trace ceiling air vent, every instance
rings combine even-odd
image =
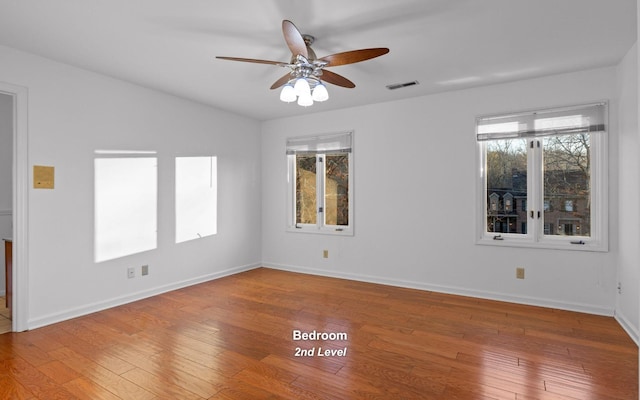
[[[395,84],[386,85],[387,89],[392,90],[398,89],[419,84],[419,82],[417,81],[412,81],[408,82]]]

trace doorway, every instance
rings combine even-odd
[[[2,241],[1,255],[2,269],[0,291],[4,292],[0,304],[0,319],[5,315],[10,316],[9,331],[24,331],[28,329],[28,286],[27,282],[28,272],[28,218],[28,181],[29,183],[27,145],[28,141],[27,122],[27,97],[28,91],[26,87],[0,82],[0,239],[11,239],[11,253],[12,277],[10,281],[10,290],[6,289],[5,262],[6,241]],[[12,295],[10,315],[5,306],[7,291]]]

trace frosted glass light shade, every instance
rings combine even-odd
[[[328,92],[324,84],[320,83],[316,85],[316,86],[313,90],[312,99],[319,102],[326,101],[329,97]]]
[[[303,106],[305,107],[310,106],[313,104],[313,100],[311,94],[309,93],[307,93],[298,97],[298,105]]]
[[[289,84],[288,84],[283,87],[281,92],[280,95],[280,100],[287,103],[291,102],[296,101],[296,96],[295,91],[293,86]]]
[[[295,83],[294,88],[295,94],[300,97],[300,96],[304,96],[306,95],[310,96],[311,92],[311,90],[309,84],[306,79],[302,78],[298,78]]]

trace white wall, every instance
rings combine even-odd
[[[28,327],[34,327],[180,286],[256,266],[260,261],[260,139],[258,122],[83,70],[0,46],[0,81],[28,88],[28,164],[55,166],[55,190],[29,189],[29,228]],[[157,150],[159,160],[158,249],[98,264],[93,262],[93,161],[95,149],[118,149]],[[218,235],[174,245],[173,182],[173,156],[218,155]],[[126,267],[138,267],[149,264],[150,276],[127,279]]]
[[[12,233],[12,179],[13,125],[13,99],[10,95],[0,94],[0,239],[10,237]],[[5,264],[4,243],[0,242],[0,283],[0,295],[5,295],[5,279],[4,268]],[[4,307],[4,304],[0,304],[0,307]]]
[[[640,213],[637,208],[640,203],[640,181],[637,176],[640,169],[638,158],[640,151],[640,139],[638,129],[638,61],[637,46],[634,46],[618,66],[618,76],[617,87],[620,111],[619,116],[619,188],[617,205],[620,215],[620,223],[618,224],[619,238],[618,280],[621,284],[621,293],[617,293],[617,301],[616,312],[618,319],[628,331],[635,332],[636,340],[639,326],[638,318],[639,314],[640,246]]]
[[[610,193],[617,193],[617,133],[616,68],[604,68],[500,85],[446,93],[363,107],[270,121],[263,123],[262,154],[263,163],[262,248],[264,264],[272,267],[522,302],[612,315],[615,305],[616,265],[616,245],[609,253],[495,247],[475,245],[475,192],[476,166],[475,117],[479,115],[584,103],[610,98]],[[355,237],[338,237],[286,232],[286,165],[284,151],[285,137],[354,129],[355,187]],[[516,266],[526,267],[526,280],[515,280]],[[618,220],[616,207],[610,207],[610,226],[615,227]],[[611,231],[610,242],[616,243],[618,233]],[[322,249],[329,249],[329,259],[322,259]]]

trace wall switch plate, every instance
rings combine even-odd
[[[323,250],[323,258],[328,258],[329,256],[329,251],[327,250]]]
[[[141,270],[141,275],[144,276],[148,275],[149,273],[149,266],[147,265],[142,265]]]
[[[127,275],[129,279],[134,278],[135,276],[135,268],[131,267],[130,266],[127,270]]]
[[[516,278],[519,279],[524,279],[525,277],[525,269],[522,267],[517,267],[516,270]]]
[[[43,166],[33,165],[33,185],[34,189],[54,189],[54,176],[55,174],[53,166]]]

